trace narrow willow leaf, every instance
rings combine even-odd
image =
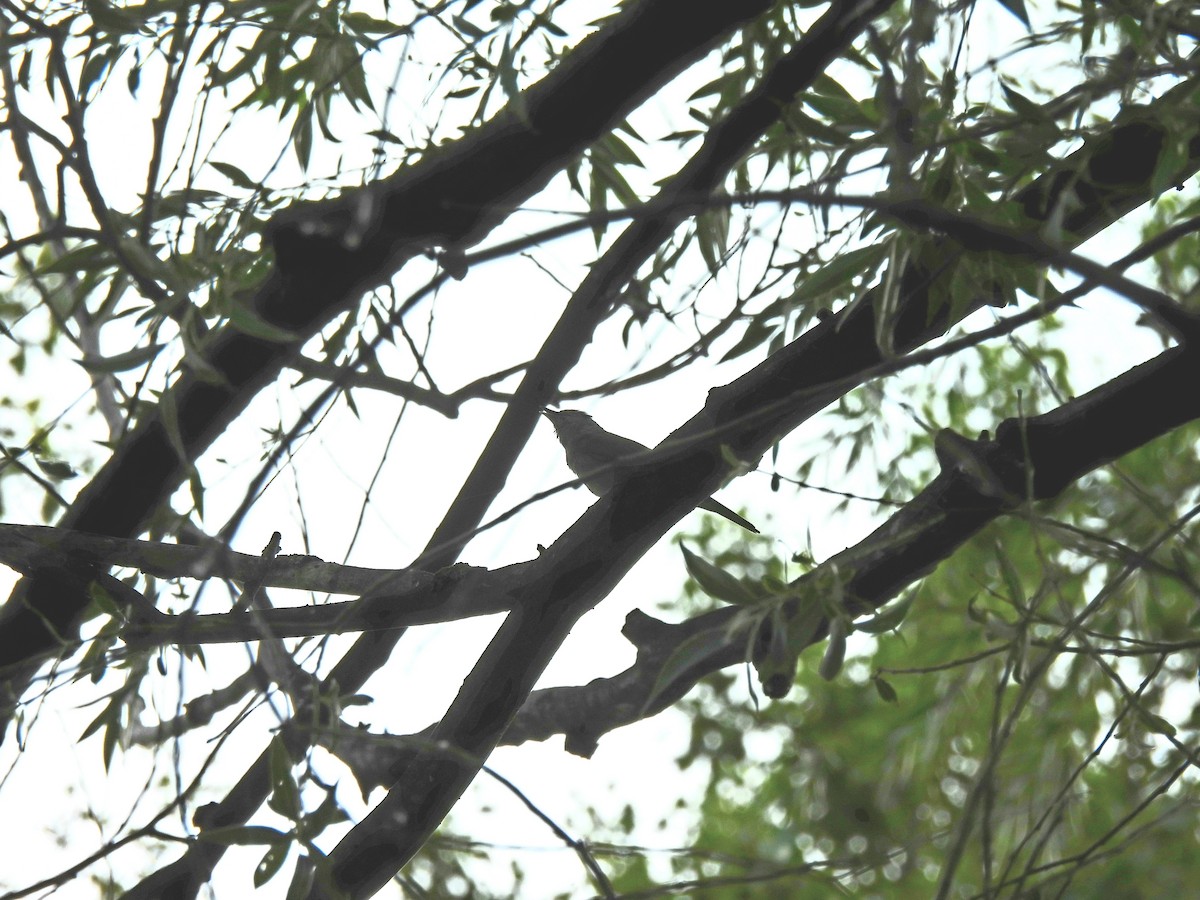
[[[105,357],[91,356],[85,356],[76,362],[90,372],[111,373],[131,370],[137,368],[154,359],[165,345],[157,343]]]
[[[725,628],[716,628],[704,631],[689,638],[677,647],[660,670],[641,710],[642,714],[653,707],[658,698],[676,682],[687,671],[726,650],[728,634]]]
[[[917,595],[917,591],[913,590],[909,592],[897,602],[888,605],[871,617],[854,623],[854,630],[871,634],[879,634],[891,631],[899,626],[907,615]]]
[[[760,598],[743,583],[723,569],[694,554],[685,546],[681,545],[687,571],[705,593],[714,598],[731,604],[742,605],[755,602]]]

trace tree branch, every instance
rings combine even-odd
[[[366,290],[386,280],[411,256],[434,244],[466,246],[478,240],[544,184],[562,165],[720,39],[730,27],[751,17],[767,5],[765,1],[712,4],[699,9],[685,0],[649,0],[632,6],[582,43],[548,76],[525,92],[522,115],[508,108],[462,140],[408,169],[331,201],[296,204],[274,219],[267,231],[274,249],[274,266],[249,303],[260,318],[297,336],[295,341],[271,342],[226,327],[212,343],[208,361],[214,370],[200,378],[186,371],[171,390],[178,431],[187,459],[195,459],[315,331]],[[101,534],[130,537],[182,481],[183,465],[159,414],[153,413],[128,435],[60,522],[64,527]],[[74,637],[87,598],[37,578],[21,583],[0,612],[0,669],[8,674],[0,689],[0,727],[4,727],[42,658],[59,646],[58,636]]]
[[[942,471],[925,489],[869,536],[791,583],[793,599],[785,603],[785,616],[795,616],[801,602],[811,602],[807,585],[817,584],[834,569],[842,575],[847,612],[857,617],[880,607],[934,569],[991,522],[1028,502],[1052,499],[1085,474],[1185,424],[1200,419],[1200,395],[1181,396],[1176,387],[1200,377],[1200,348],[1173,348],[1084,395],[1042,415],[1000,423],[995,441],[940,437],[937,443],[956,445],[957,450],[941,451]],[[601,735],[657,714],[677,702],[703,678],[723,668],[744,662],[759,619],[729,605],[672,625],[657,620],[636,609],[629,614],[623,632],[637,650],[637,660],[623,672],[579,686],[553,687],[532,692],[498,742],[507,746],[564,734],[568,751],[590,757]],[[437,728],[433,726],[414,736],[387,738],[351,749],[329,738],[322,740],[352,767],[364,793],[375,787],[392,785]],[[708,654],[677,675],[669,685],[659,684],[665,666],[687,642],[706,632],[713,637]],[[824,626],[814,633],[809,645],[825,640]],[[1160,402],[1167,391],[1177,402]]]

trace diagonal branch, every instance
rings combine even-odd
[[[522,200],[539,190],[566,162],[719,40],[729,29],[765,8],[766,1],[696,5],[683,0],[647,0],[627,8],[602,30],[588,38],[547,77],[524,93],[522,114],[508,108],[456,144],[391,177],[326,202],[297,204],[273,219],[268,232],[274,251],[274,266],[248,303],[256,316],[295,335],[292,341],[271,342],[225,327],[207,353],[213,371],[200,378],[185,371],[171,390],[177,432],[187,460],[195,460],[311,335],[365,291],[386,281],[407,259],[431,245],[471,245],[504,219]],[[186,465],[176,452],[161,414],[156,412],[134,428],[60,522],[66,527],[99,534],[131,537],[181,482]],[[21,583],[0,614],[0,723],[6,723],[42,658],[76,633],[87,597],[61,584],[49,570]]]
[[[472,759],[486,758],[526,698],[540,672],[577,617],[603,598],[668,525],[717,487],[730,468],[720,453],[723,444],[742,460],[756,460],[781,437],[853,385],[881,359],[873,320],[875,304],[864,302],[818,326],[733,385],[711,392],[707,407],[646,458],[645,473],[636,473],[588,511],[556,544],[531,565],[522,600],[487,648],[433,736]],[[414,853],[473,777],[477,768],[459,756],[421,754],[409,763],[385,798],[330,855],[332,887],[315,889],[313,898],[344,890],[352,896],[368,896]],[[1062,168],[1021,195],[1029,212],[1054,214],[1068,192],[1096,201],[1089,207],[1069,206],[1068,232],[1075,241],[1113,215],[1142,203],[1164,141],[1164,128],[1137,118],[1114,130],[1099,147],[1088,147],[1069,158]],[[893,327],[897,347],[914,347],[951,325],[949,303],[931,307],[932,276],[913,265],[903,273],[904,300]],[[1126,166],[1115,173],[1103,167],[1114,147],[1138,136],[1146,171]],[[1200,141],[1194,141],[1184,166],[1194,170],[1200,155]],[[1172,95],[1175,102],[1196,90],[1190,85]],[[835,12],[831,12],[805,38],[813,37]]]
[[[929,485],[871,535],[792,582],[793,596],[808,597],[805,586],[816,583],[835,567],[842,575],[848,613],[858,616],[878,608],[930,572],[991,523],[1020,504],[1054,498],[1084,475],[1200,417],[1200,394],[1176,390],[1200,376],[1200,347],[1175,347],[1086,394],[1042,415],[1000,423],[995,440],[972,441],[944,431],[935,440],[943,470]],[[579,686],[554,687],[532,692],[499,743],[513,745],[564,734],[568,751],[589,757],[602,734],[657,714],[679,700],[703,678],[727,666],[743,663],[759,620],[738,607],[723,607],[676,624],[663,623],[637,610],[630,613],[622,633],[638,648],[636,660],[626,671]],[[400,740],[351,749],[337,743],[336,752],[352,766],[363,790],[393,784],[415,755],[413,740]],[[664,685],[660,681],[664,668],[686,643],[706,633],[712,637],[707,653]],[[788,601],[784,615],[794,615],[803,600]],[[809,645],[825,640],[824,626],[813,633]],[[414,737],[431,737],[432,727]],[[1177,401],[1161,402],[1168,393]]]
[[[1164,127],[1155,124],[1149,115],[1166,116],[1179,91],[1158,103],[1144,121],[1121,120],[1108,135],[1109,146],[1089,145],[1021,195],[1032,215],[1046,217],[1069,191],[1088,202],[1065,204],[1069,211],[1066,221],[1073,235],[1092,233],[1149,198],[1148,185],[1163,146]],[[779,403],[786,403],[788,390],[803,398],[786,418],[799,421],[838,395],[829,393],[830,370],[841,391],[860,373],[869,370],[879,359],[868,313],[871,304],[860,304],[855,314],[836,318],[847,333],[826,322],[796,342],[796,352],[786,360],[771,360],[771,372],[788,376],[788,387],[771,388],[777,415]],[[924,314],[927,291],[921,287],[925,274],[918,273],[903,283],[912,311],[904,323],[903,335],[917,343],[947,326],[944,320],[929,321]],[[576,564],[556,572],[551,568],[529,569],[530,582],[543,591],[556,584],[562,591],[592,575],[595,566],[605,562],[582,554],[568,556]],[[255,798],[262,796],[260,767],[255,767],[222,805],[224,816],[247,816]],[[198,884],[216,854],[202,854],[210,858],[205,860],[186,859],[154,880],[154,885]],[[474,724],[486,732],[495,727],[495,718],[505,714],[480,707]],[[607,534],[612,521],[597,510],[587,521],[594,534]],[[710,421],[695,425],[697,433],[715,433]],[[1182,163],[1192,172],[1197,153]],[[777,420],[773,427],[784,431],[790,422]],[[617,502],[615,498],[598,506],[607,509]],[[500,680],[508,677],[507,671],[493,673]],[[509,617],[530,620],[531,615]],[[734,398],[725,393],[725,400],[732,403]],[[741,419],[734,415],[724,424]],[[1098,164],[1117,162],[1107,168]]]
[[[486,758],[575,620],[604,597],[671,524],[716,488],[729,466],[722,465],[710,431],[708,443],[680,451],[661,447],[647,458],[663,481],[619,488],[590,509],[555,545],[528,566],[528,576],[519,590],[520,601],[481,656],[436,731],[435,738],[460,751],[454,755],[426,755],[416,759],[385,798],[330,854],[330,884],[314,886],[313,898],[336,895],[369,896],[385,884],[422,845],[473,778],[480,760]],[[491,479],[486,463],[497,458],[504,473],[532,430],[535,418],[561,377],[574,363],[624,283],[677,225],[678,217],[667,214],[635,222],[591,272],[552,331],[464,488],[464,495],[479,493],[472,483]],[[708,138],[699,152],[661,192],[667,197],[705,193],[718,187],[729,170],[799,91],[826,68],[889,3],[875,2],[833,6]],[[449,515],[434,540],[449,526],[453,535],[466,530]]]

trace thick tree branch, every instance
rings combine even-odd
[[[781,437],[833,399],[881,359],[872,319],[874,304],[865,302],[817,327],[735,384],[711,393],[707,409],[676,432],[646,460],[651,476],[634,475],[589,511],[538,563],[548,565],[561,558],[560,568],[541,570],[521,597],[521,607],[508,617],[434,734],[470,758],[486,759],[553,650],[577,617],[604,596],[641,551],[647,532],[657,538],[657,522],[665,526],[717,487],[726,471],[718,447],[728,445],[740,459],[756,460]],[[332,853],[333,888],[368,897],[418,847],[475,773],[460,757],[420,756],[408,766],[388,795]],[[1084,212],[1072,206],[1068,234],[1077,240],[1108,216],[1142,201],[1165,131],[1137,117],[1117,130],[1100,149],[1086,148],[1066,161],[1070,178],[1048,177],[1059,186],[1049,198],[1041,185],[1022,195],[1032,213],[1052,214],[1068,190],[1096,202]],[[941,302],[930,312],[931,275],[913,267],[903,274],[904,301],[893,327],[896,347],[913,347],[949,326],[950,304]],[[1140,139],[1147,170],[1123,168],[1110,180],[1105,180],[1104,155],[1132,128]],[[1186,165],[1193,170],[1200,153],[1200,141],[1194,141]],[[313,897],[332,896],[319,887]],[[846,353],[829,353],[840,344]]]
[[[276,218],[267,230],[276,256],[270,274],[248,302],[257,316],[296,335],[295,341],[270,342],[227,328],[213,341],[207,359],[220,379],[183,374],[172,390],[180,435],[188,461],[197,458],[312,334],[364,292],[388,279],[406,259],[432,245],[469,246],[506,217],[525,198],[539,190],[566,162],[721,38],[730,27],[762,11],[767,1],[695,5],[684,0],[648,0],[630,7],[578,46],[552,73],[525,93],[523,116],[508,108],[458,143],[389,178],[327,202],[298,204]],[[159,417],[153,415],[126,436],[113,456],[71,506],[60,524],[74,530],[130,537],[182,481],[182,464]],[[0,689],[0,722],[6,722],[42,658],[75,634],[87,599],[46,574],[23,582],[0,612],[0,669],[8,674]]]
[[[1026,503],[1054,498],[1085,474],[1200,417],[1200,394],[1176,390],[1200,377],[1200,348],[1173,348],[1084,395],[1042,415],[1000,423],[995,440],[972,441],[943,431],[936,440],[943,471],[921,492],[869,536],[792,582],[796,599],[787,602],[785,615],[794,616],[801,603],[812,601],[806,586],[815,584],[835,567],[842,577],[848,612],[857,617],[880,607],[933,570],[989,524]],[[742,663],[760,620],[738,607],[723,607],[676,624],[663,623],[635,609],[622,631],[637,649],[637,659],[626,671],[579,686],[549,688],[532,692],[499,741],[509,746],[564,734],[568,751],[589,757],[602,734],[654,715],[675,703],[705,677],[730,665]],[[332,735],[322,740],[353,768],[364,792],[394,783],[419,750],[418,742],[433,738],[436,726],[417,734],[349,748]],[[659,683],[665,666],[687,641],[706,633],[713,637],[709,653],[664,686]],[[809,644],[825,640],[823,627],[814,634]]]
[[[1029,209],[1043,216],[1055,208],[1054,200],[1084,180],[1095,203],[1069,207],[1068,223],[1076,234],[1090,233],[1148,198],[1149,173],[1153,172],[1162,144],[1163,129],[1153,124],[1122,122],[1115,127],[1114,134],[1131,136],[1133,143],[1123,146],[1120,160],[1121,178],[1105,179],[1103,169],[1091,167],[1092,157],[1104,157],[1105,148],[1088,147],[1068,160],[1061,171],[1068,173],[1065,179],[1047,176],[1046,183],[1053,179],[1056,186],[1053,191],[1040,184],[1035,192],[1021,195],[1044,199],[1045,203],[1031,201]],[[813,356],[803,405],[813,411],[828,401],[819,395],[821,386],[830,384],[826,374],[830,361],[841,385],[853,380],[855,371],[865,371],[878,361],[871,327],[858,331],[843,343],[841,334],[831,324],[817,328],[799,342]],[[913,308],[903,332],[914,341],[947,325],[944,321],[929,322],[925,317],[926,275],[918,272],[903,285]],[[182,860],[180,870],[190,877],[198,875],[204,864],[198,868]],[[800,379],[794,357],[790,362],[793,389]],[[253,792],[262,788],[251,787],[248,793],[234,794],[248,801]],[[844,366],[840,353],[848,348],[853,351]],[[245,779],[244,786],[253,785],[255,776],[256,769]],[[232,802],[226,813],[237,815]],[[871,324],[859,309],[859,320]],[[848,325],[852,316],[843,317],[842,325]],[[707,422],[700,431],[713,431]],[[1188,159],[1185,165],[1192,166],[1195,159]],[[777,422],[775,427],[784,428],[786,424]],[[251,804],[245,802],[240,804],[243,809]]]
[[[371,896],[416,852],[473,778],[478,766],[463,760],[485,760],[574,621],[609,592],[627,570],[671,524],[712,491],[727,472],[709,434],[708,442],[680,453],[661,448],[650,456],[667,459],[655,471],[670,475],[660,483],[642,482],[637,489],[648,493],[624,512],[629,494],[619,489],[596,505],[530,567],[518,603],[472,671],[434,735],[456,750],[455,756],[429,755],[416,759],[385,798],[331,853],[330,884],[316,884],[310,897]],[[604,317],[619,289],[678,223],[674,215],[635,222],[590,273],[548,338],[462,493],[481,494],[474,481],[492,479],[488,467],[505,473],[531,431],[536,415],[563,374],[574,364],[597,323]],[[708,138],[696,155],[662,191],[664,197],[704,194],[718,187],[728,171],[793,97],[824,69],[888,3],[872,2],[833,6]],[[448,516],[441,526],[462,529]],[[503,465],[484,466],[498,457]],[[663,499],[658,506],[649,493]]]
[[[630,95],[621,112],[653,93],[660,84],[714,43],[729,27],[753,17],[769,5],[764,1],[696,5],[682,0],[650,0],[630,7],[609,23],[605,33],[610,40],[594,39],[568,58],[598,56],[615,71],[603,72],[604,66],[578,64],[567,73],[582,82],[575,92],[563,91],[563,83],[574,84],[558,71],[538,87],[556,82],[524,105],[531,111],[544,99],[559,121],[577,129],[580,117],[596,118],[587,91],[602,93],[625,89]],[[478,523],[531,430],[537,411],[528,411],[529,399],[520,404],[527,420],[502,438],[503,424],[451,510],[417,564],[438,569],[453,561],[467,536]],[[463,158],[458,170],[445,171],[446,163],[464,157],[461,148],[454,148],[413,172],[443,174],[446,178],[417,180],[414,200],[430,205],[432,214],[452,210],[461,216],[487,207],[478,200],[460,196],[472,178],[483,178],[481,190],[494,190],[498,179],[507,205],[515,205],[518,182],[477,159]],[[210,845],[196,845],[180,859],[129,893],[129,898],[157,897],[167,884],[181,896],[192,896],[223,851]],[[355,691],[386,658],[397,636],[397,631],[365,634],[331,674],[341,688]],[[217,810],[215,824],[243,823],[266,797],[268,758],[264,752]],[[558,376],[544,381],[527,377],[539,408],[549,398],[569,364],[557,364]],[[283,734],[290,751],[298,755],[307,744],[294,728]],[[513,166],[527,163],[531,147],[513,147]],[[589,341],[590,328],[570,336],[579,349]],[[764,101],[772,105],[763,124],[774,120],[779,108],[770,96]],[[486,152],[490,141],[501,142],[504,132],[496,131],[489,139],[477,141]],[[443,243],[469,244],[465,237],[442,236]],[[737,160],[738,146],[722,164],[727,168]],[[276,242],[277,251],[292,253],[286,242]],[[558,134],[554,121],[538,125]],[[413,210],[394,203],[398,212],[413,215]],[[556,162],[567,162],[570,153],[562,152]],[[504,127],[516,129],[511,115]],[[598,299],[607,309],[606,291]],[[609,99],[599,109],[611,108]],[[465,228],[464,236],[478,233]]]

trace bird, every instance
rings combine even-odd
[[[607,431],[584,412],[570,409],[541,411],[551,423],[564,450],[567,464],[571,470],[594,495],[603,496],[615,485],[617,468],[640,454],[649,452],[649,448],[633,440]],[[709,498],[698,504],[699,508],[718,514],[755,534],[761,533],[753,524],[716,500]]]

